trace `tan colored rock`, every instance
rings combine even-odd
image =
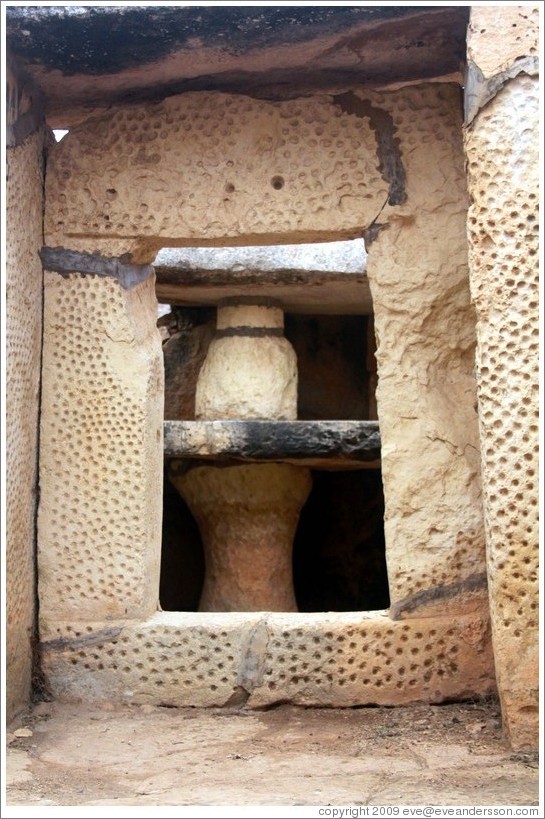
[[[152,261],[161,246],[172,246],[174,238],[188,244],[264,244],[275,236],[282,236],[282,243],[361,236],[361,227],[371,223],[386,200],[388,185],[380,175],[375,135],[367,119],[343,113],[330,97],[318,96],[278,103],[218,93],[186,93],[157,103],[118,107],[105,115],[85,121],[52,148],[48,162],[45,227],[46,244],[102,252],[104,243],[127,241],[134,246],[135,261]],[[92,241],[80,240],[76,236],[87,236]]]
[[[39,595],[41,624],[64,618],[106,619],[110,617],[146,617],[157,608],[160,555],[162,492],[162,433],[163,371],[160,338],[156,328],[156,306],[153,277],[127,290],[111,277],[46,272],[40,462],[40,504],[38,526]]]
[[[197,381],[195,404],[195,418],[200,419],[257,418],[266,419],[292,419],[297,417],[297,359],[292,346],[284,337],[272,333],[283,329],[283,312],[280,308],[251,305],[218,307],[217,333],[210,344],[207,355]],[[263,332],[257,336],[253,331]]]
[[[397,129],[407,180],[407,201],[399,207],[374,242],[368,245],[368,271],[373,299],[378,371],[377,402],[382,444],[382,473],[384,486],[386,551],[391,600],[397,616],[412,617],[485,611],[487,606],[476,395],[474,374],[475,316],[470,301],[467,262],[466,220],[467,196],[462,145],[462,111],[457,87],[420,86],[396,95],[383,95],[375,104],[390,112]],[[480,584],[480,590],[466,594],[468,585]]]
[[[205,551],[206,571],[199,611],[297,611],[292,574],[292,546],[300,510],[312,488],[309,469],[283,464],[254,464],[229,467],[206,466],[194,468],[183,475],[171,474],[171,480],[189,506],[199,526]]]
[[[120,108],[73,131],[53,149],[48,175],[47,243],[92,250],[114,242],[136,252],[138,261],[154,257],[160,245],[254,243],[323,240],[360,235],[378,219],[367,239],[378,348],[378,413],[381,427],[388,566],[392,600],[407,623],[407,642],[429,633],[426,658],[433,662],[435,622],[443,622],[445,634],[469,604],[475,609],[471,622],[484,624],[484,588],[474,595],[467,590],[484,579],[484,544],[474,376],[474,314],[469,301],[466,249],[467,196],[461,142],[460,88],[436,84],[407,88],[391,93],[348,93],[273,103],[219,94],[186,94],[157,104]],[[85,445],[103,446],[99,437],[77,438],[75,422],[45,431],[44,483],[49,480],[46,510],[54,509],[56,519],[45,524],[43,585],[56,590],[46,594],[44,627],[76,615],[76,604],[85,605],[79,616],[99,617],[99,605],[84,603],[74,579],[84,590],[96,586],[95,576],[105,577],[109,601],[106,616],[117,618],[126,592],[134,616],[151,607],[154,576],[143,564],[155,560],[155,542],[146,550],[140,526],[155,532],[139,503],[155,505],[160,478],[160,436],[153,420],[159,416],[144,403],[121,400],[127,420],[118,444],[131,441],[131,459],[116,478],[113,452],[93,452],[110,490],[91,502],[82,490],[97,480],[93,470],[84,484],[72,445],[85,454]],[[46,311],[47,424],[63,417],[55,403],[81,407],[81,384],[85,382],[88,339],[105,341],[86,302],[82,349],[77,364],[71,357],[50,366],[64,351],[60,317]],[[482,662],[484,647],[477,656],[469,652],[452,672],[450,687],[398,680],[403,697],[437,698],[490,687]],[[114,388],[119,382],[129,397],[142,387],[128,345],[112,342],[105,358],[116,376],[105,406],[108,420],[120,401]],[[330,704],[393,699],[369,682],[363,695],[356,677],[354,693],[321,677]],[[132,489],[121,518],[110,487],[115,481]],[[99,303],[110,317],[119,297],[101,281]],[[107,537],[82,542],[81,530],[100,531],[97,521],[106,527]],[[74,521],[79,522],[84,496],[92,514],[72,536]],[[125,579],[134,559],[136,576],[149,578],[144,588]],[[328,640],[326,621],[316,621],[316,639]],[[305,692],[313,699],[311,674],[302,673]],[[117,316],[109,334],[114,340],[125,321]],[[74,382],[69,395],[58,386],[61,376]],[[282,417],[269,404],[262,411],[266,417]],[[70,486],[61,509],[59,486]],[[376,655],[381,675],[388,656]],[[237,402],[245,393],[244,381],[238,381]],[[68,558],[62,547],[72,534]],[[80,580],[79,565],[92,579]],[[268,396],[281,391],[269,383]],[[71,293],[70,278],[61,286]],[[426,622],[424,632],[413,624]]]
[[[42,225],[43,199],[43,159],[44,132],[40,129],[19,145],[7,150],[7,182],[6,186],[7,234],[5,259],[7,280],[5,294],[6,318],[6,370],[5,461],[6,471],[6,610],[7,632],[6,636],[7,714],[9,720],[28,702],[31,684],[32,649],[30,639],[34,629],[34,564],[36,500],[40,360],[42,321],[42,272],[38,252],[43,242]],[[12,94],[9,101],[20,100],[17,94]]]
[[[385,613],[328,613],[312,614],[192,613],[159,612],[144,622],[132,623],[124,621],[58,623],[53,633],[44,633],[43,661],[48,683],[57,698],[90,702],[125,702],[190,706],[219,706],[248,698],[248,706],[261,707],[287,701],[303,705],[348,706],[371,704],[390,705],[463,699],[492,695],[496,689],[488,619],[477,615],[392,622]]]
[[[484,4],[472,6],[468,31],[468,59],[475,63],[484,74],[485,78],[489,78],[508,68],[518,59],[539,54],[539,3],[521,6],[502,4],[500,9],[497,4]]]
[[[480,113],[465,134],[471,204],[468,220],[472,295],[477,314],[478,353],[476,370],[479,392],[479,410],[490,602],[496,670],[504,723],[514,748],[537,747],[538,739],[538,593],[539,525],[538,521],[539,417],[539,238],[538,215],[539,187],[539,81],[523,74],[510,81]]]

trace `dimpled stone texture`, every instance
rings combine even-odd
[[[39,594],[41,623],[64,618],[106,619],[110,617],[145,617],[156,609],[160,555],[162,483],[162,411],[163,375],[160,338],[156,326],[156,305],[153,276],[128,291],[112,278],[45,272],[44,354],[40,473],[41,495],[39,518]]]
[[[382,445],[382,472],[385,495],[385,538],[391,601],[402,606],[418,597],[419,605],[405,609],[403,616],[420,617],[428,614],[487,609],[486,588],[463,593],[464,582],[481,574],[483,587],[485,566],[475,381],[473,375],[475,340],[475,318],[469,295],[466,229],[467,196],[462,145],[462,116],[460,90],[454,86],[430,85],[404,89],[402,94],[378,96],[374,104],[391,112],[399,139],[407,180],[407,202],[391,212],[390,224],[367,249],[377,343],[378,382],[377,397]]]
[[[7,216],[6,269],[6,414],[5,419],[6,481],[6,648],[7,694],[6,706],[8,719],[28,701],[31,681],[31,648],[30,639],[34,623],[34,555],[36,500],[36,479],[42,301],[42,272],[38,252],[42,244],[42,224],[43,188],[42,155],[44,135],[42,129],[27,138],[24,143],[7,151],[7,177],[6,194]]]
[[[514,62],[521,57],[537,55],[539,51],[539,5],[535,4],[522,6],[501,4],[501,11],[496,4],[471,6],[470,23],[468,31],[468,58],[475,63],[487,78],[491,77],[510,66]]]
[[[477,312],[478,349],[477,368],[490,598],[496,668],[505,724],[514,747],[537,746],[538,715],[538,589],[539,340],[538,190],[539,93],[537,80],[521,74],[507,84],[479,115],[466,134],[469,186],[472,202],[468,218],[472,293]]]
[[[47,177],[46,244],[81,249],[75,236],[88,236],[84,249],[100,251],[103,242],[140,237],[144,244],[157,240],[148,260],[152,261],[158,248],[176,238],[194,243],[235,237],[238,243],[281,234],[284,240],[311,241],[338,232],[337,238],[350,238],[373,220],[385,202],[388,186],[379,173],[375,137],[368,120],[345,114],[326,96],[276,103],[217,93],[187,93],[153,104],[119,107],[106,116],[88,120],[73,130],[50,152]]]
[[[146,622],[60,623],[43,638],[43,665],[51,689],[58,699],[83,699],[88,702],[126,702],[189,706],[218,706],[248,701],[249,707],[261,707],[287,701],[303,705],[345,706],[369,704],[394,705],[420,701],[435,702],[491,695],[495,688],[488,619],[477,615],[393,622],[383,612],[364,616],[355,613],[282,615],[278,614],[200,614],[159,612]]]
[[[188,505],[200,529],[204,549],[206,569],[199,611],[298,611],[293,587],[292,548],[300,511],[310,492],[312,481],[309,470],[285,463],[240,465],[223,468],[215,466],[199,466],[181,475],[171,472],[170,479]]]

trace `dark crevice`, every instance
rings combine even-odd
[[[38,370],[39,374],[38,378],[36,446],[35,461],[35,502],[33,536],[33,594],[34,602],[33,629],[31,637],[31,698],[31,702],[49,701],[53,700],[42,665],[42,658],[39,629],[39,600],[38,531],[38,517],[40,501],[40,457],[41,435],[41,416],[43,385],[43,360],[45,321],[45,291],[44,274],[42,268],[41,275],[41,333],[40,337]],[[47,133],[42,119],[43,139],[41,154],[42,209],[41,218],[41,238],[43,242],[45,230],[45,181],[47,165]]]
[[[374,106],[367,100],[360,99],[357,95],[351,92],[333,96],[334,102],[340,107],[343,112],[362,118],[369,119],[370,127],[375,133],[377,144],[377,156],[379,160],[379,170],[383,178],[389,185],[389,193],[387,203],[391,205],[400,205],[407,201],[406,184],[406,175],[402,159],[399,139],[396,135],[396,129],[391,114],[384,110]]]
[[[76,272],[82,275],[96,275],[116,279],[124,289],[130,289],[144,281],[154,274],[154,268],[150,265],[143,265],[125,264],[120,259],[113,257],[106,257],[101,255],[74,251],[62,248],[53,248],[45,246],[40,250],[40,256],[44,268],[48,271],[56,272],[65,277]]]

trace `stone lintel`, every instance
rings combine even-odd
[[[40,250],[40,256],[43,266],[46,270],[59,273],[65,277],[72,273],[78,273],[84,275],[94,275],[116,279],[124,289],[131,289],[154,274],[154,268],[150,265],[137,265],[124,263],[121,259],[113,257],[107,257],[97,254],[75,251],[59,247],[53,248],[45,246]]]
[[[164,453],[167,458],[213,460],[225,463],[256,461],[292,462],[304,466],[326,469],[376,468],[380,466],[380,435],[377,421],[336,420],[318,421],[217,420],[213,421],[177,421],[172,420],[164,422]],[[171,465],[171,469],[183,470],[186,465]]]

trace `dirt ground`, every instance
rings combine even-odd
[[[498,705],[492,701],[459,705],[345,709],[305,709],[285,705],[264,711],[182,709],[146,706],[96,708],[80,705],[41,703],[9,727],[7,757],[7,806],[206,806],[252,805],[271,806],[322,805],[538,805],[538,768],[535,756],[511,753],[502,741]]]

